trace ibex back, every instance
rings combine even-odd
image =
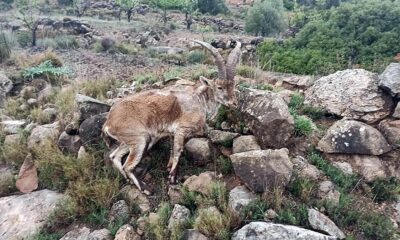
[[[193,86],[177,85],[159,90],[150,90],[127,97],[121,100],[112,107],[103,128],[104,135],[119,142],[120,146],[109,155],[113,164],[125,178],[132,181],[141,191],[150,194],[141,181],[137,178],[133,172],[145,153],[160,139],[167,136],[173,136],[173,149],[167,166],[170,170],[169,177],[171,183],[175,183],[178,163],[185,141],[191,137],[205,135],[206,119],[212,118],[216,115],[218,107],[222,104],[234,108],[237,104],[234,80],[236,66],[240,58],[241,50],[241,43],[237,42],[236,46],[229,55],[226,63],[217,50],[206,42],[194,41],[210,51],[218,68],[218,78],[213,81],[200,76],[201,85]],[[126,153],[130,153],[123,165],[121,159]]]

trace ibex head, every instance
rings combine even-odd
[[[237,107],[237,100],[235,94],[235,84],[234,79],[236,68],[236,66],[240,59],[241,53],[241,44],[238,40],[235,47],[229,55],[226,63],[216,48],[207,43],[200,41],[196,40],[194,41],[210,51],[214,58],[214,62],[218,69],[218,78],[215,80],[211,80],[204,77],[200,77],[201,82],[209,87],[213,90],[215,100],[219,103],[231,107]]]

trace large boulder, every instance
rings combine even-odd
[[[48,190],[41,190],[23,195],[17,195],[0,198],[0,235],[2,239],[25,239],[39,232],[46,222],[46,221],[55,208],[57,203],[64,195]]]
[[[210,161],[211,159],[211,143],[209,139],[207,138],[191,138],[185,145],[185,149],[186,155],[198,165],[204,165]]]
[[[321,78],[316,81],[313,86],[308,89],[305,93],[305,103],[317,107],[323,108],[329,113],[341,116],[350,119],[362,120],[368,123],[374,123],[384,118],[390,114],[393,103],[391,97],[386,95],[378,86],[379,79],[377,75],[362,69],[348,69],[350,70],[339,71],[333,74]]]
[[[395,118],[396,118],[400,119],[400,103],[398,103],[396,107],[392,116]]]
[[[78,94],[75,97],[76,106],[79,113],[79,121],[83,122],[82,121],[96,115],[107,112],[110,110],[110,106],[102,102],[90,97],[84,95]]]
[[[253,193],[248,190],[245,186],[237,186],[230,191],[229,196],[229,206],[235,213],[239,214],[241,210],[253,201],[257,199],[257,196]]]
[[[233,145],[232,149],[233,153],[237,153],[255,150],[261,150],[261,148],[257,142],[256,138],[252,135],[245,135],[247,136],[242,136],[238,137],[233,140]]]
[[[387,66],[383,73],[379,76],[380,82],[379,81],[379,86],[390,91],[391,95],[394,97],[400,98],[400,63],[392,63],[388,66]]]
[[[251,222],[240,229],[233,234],[232,240],[271,240],[294,240],[292,239],[301,240],[333,240],[337,238],[335,237],[329,236],[316,232],[306,229],[294,226],[288,225],[277,224],[269,222]]]
[[[93,144],[98,143],[101,139],[102,128],[106,120],[107,114],[108,113],[103,113],[101,114],[95,115],[83,121],[79,128],[79,136],[83,145],[85,146],[89,146]]]
[[[376,129],[364,123],[351,120],[342,120],[337,122],[329,128],[326,134],[319,142],[317,148],[322,151],[328,153],[339,153],[356,154],[379,155],[389,152],[391,148],[383,135]]]
[[[276,187],[283,187],[287,185],[292,175],[293,165],[288,155],[289,151],[286,149],[273,150],[270,149],[266,150],[257,150],[233,154],[230,157],[232,161],[236,175],[240,177],[245,184],[254,192],[261,192],[273,190]]]
[[[287,142],[292,136],[294,129],[294,121],[285,102],[278,94],[268,91],[249,89],[246,88],[238,93],[239,106],[238,110],[242,114],[246,126],[249,127],[257,139],[262,148],[270,148],[268,147],[278,148],[286,146]]]
[[[36,126],[32,131],[28,139],[28,148],[31,149],[37,147],[41,147],[49,143],[50,142],[52,143],[57,141],[59,136],[61,132],[61,126],[59,122],[55,122],[55,123]]]
[[[344,233],[337,227],[335,223],[326,216],[318,211],[314,209],[308,209],[308,220],[312,228],[316,230],[324,232],[339,239],[343,239],[346,237]]]

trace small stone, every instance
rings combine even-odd
[[[187,186],[189,191],[194,191],[202,193],[206,195],[208,195],[210,191],[210,187],[212,182],[215,178],[215,174],[212,172],[209,171],[201,173],[199,176],[194,175],[188,178],[182,185]]]
[[[330,181],[324,181],[319,184],[317,195],[320,199],[330,201],[336,205],[339,203],[340,197],[340,192],[336,190],[334,184]]]
[[[174,205],[182,201],[183,195],[179,186],[171,185],[170,185],[168,189],[168,194],[170,203]]]
[[[204,165],[210,161],[211,159],[211,144],[209,139],[205,138],[192,138],[185,144],[185,148],[187,156],[191,159],[196,162],[197,165]]]
[[[63,236],[60,240],[87,240],[89,236],[90,232],[90,229],[85,227],[80,228],[76,227],[76,228],[70,231]]]
[[[102,229],[98,230],[95,230],[89,234],[88,239],[86,240],[111,240],[113,239],[111,234],[109,230],[107,229]]]
[[[181,240],[208,240],[208,238],[200,232],[198,230],[194,229],[186,229],[183,233]]]
[[[143,212],[148,212],[150,209],[150,203],[146,195],[139,190],[135,187],[130,185],[127,185],[120,190],[121,197],[129,204],[127,205],[133,206],[135,205],[139,207],[139,209]]]
[[[189,218],[190,214],[190,210],[183,206],[178,204],[175,204],[170,217],[168,225],[168,229],[172,230],[173,229],[185,223]]]
[[[38,188],[38,183],[39,181],[37,173],[37,170],[34,164],[32,156],[29,154],[25,159],[20,169],[17,181],[16,182],[16,187],[23,193],[29,193]]]
[[[271,220],[275,219],[278,215],[273,209],[268,209],[265,214],[264,219]]]
[[[13,134],[17,134],[18,133],[24,128],[27,123],[26,121],[22,120],[8,120],[0,122],[0,128],[2,128],[4,133],[7,135]]]
[[[344,173],[348,175],[352,175],[353,174],[353,170],[350,164],[346,162],[332,162],[332,165],[336,167],[342,171]]]
[[[115,236],[114,240],[139,240],[141,239],[139,235],[137,234],[132,226],[128,224],[124,225],[117,231],[117,232]]]
[[[250,135],[245,135],[247,136],[240,136],[233,140],[233,152],[234,154],[237,153],[255,150],[261,150],[261,148],[257,142],[257,140],[254,136]]]
[[[129,208],[125,200],[119,200],[113,204],[111,209],[109,215],[110,222],[114,222],[120,220],[124,220],[129,218]]]
[[[230,191],[229,196],[229,205],[232,210],[238,214],[239,214],[241,210],[253,201],[257,199],[257,196],[251,192],[244,186],[237,186]]]
[[[312,228],[329,234],[329,235],[337,237],[338,239],[342,239],[346,238],[345,234],[337,227],[335,223],[326,216],[323,214],[313,209],[308,209],[308,219]]]
[[[210,130],[208,134],[210,139],[213,143],[227,145],[231,145],[233,141],[233,139],[239,136],[239,134],[237,133],[228,132],[219,130]]]

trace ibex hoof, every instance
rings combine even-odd
[[[168,179],[169,179],[170,184],[176,184],[176,177],[172,175],[169,175]]]
[[[143,193],[148,196],[152,194],[149,190],[143,190]]]

